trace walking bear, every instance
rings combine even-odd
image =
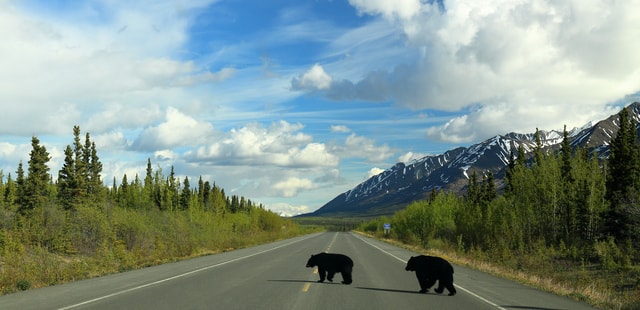
[[[408,262],[405,270],[410,271],[415,271],[418,280],[421,288],[420,293],[426,293],[435,283],[437,281],[439,282],[438,286],[434,291],[439,294],[443,292],[445,287],[449,292],[449,296],[452,296],[456,294],[456,290],[453,284],[453,275],[454,271],[452,266],[449,262],[442,258],[433,256],[419,255],[420,256],[411,257]]]
[[[335,273],[341,273],[343,279],[342,284],[351,284],[352,282],[353,261],[347,256],[342,254],[328,253],[319,253],[310,257],[305,267],[313,267],[317,266],[320,279],[318,282],[322,282],[326,279],[332,283]]]

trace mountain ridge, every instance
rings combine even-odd
[[[377,175],[373,176],[349,190],[338,195],[314,212],[298,215],[303,216],[349,217],[390,215],[414,201],[427,198],[433,190],[451,191],[457,194],[464,194],[470,173],[475,172],[479,175],[492,172],[499,189],[503,184],[504,173],[512,151],[516,153],[520,145],[528,157],[536,147],[535,133],[524,134],[511,132],[503,135],[497,135],[468,147],[458,147],[437,155],[431,155],[406,163],[399,162]],[[567,132],[573,148],[581,147],[586,148],[601,158],[609,158],[609,144],[619,128],[617,113],[603,120],[588,123],[581,127]],[[563,131],[553,130],[538,130],[544,150],[558,151],[563,140]],[[635,102],[629,105],[630,115],[636,122],[636,132],[640,127],[640,102]]]

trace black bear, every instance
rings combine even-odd
[[[452,296],[456,294],[456,290],[453,284],[453,275],[454,271],[452,265],[446,260],[442,258],[433,256],[419,255],[420,256],[411,257],[407,263],[405,270],[410,271],[415,271],[421,288],[420,293],[424,293],[428,292],[429,288],[434,285],[437,280],[439,284],[435,291],[438,294],[442,293],[445,287],[449,292],[449,296]]]
[[[341,273],[343,279],[342,284],[351,284],[352,282],[353,261],[347,256],[342,254],[328,253],[319,253],[310,257],[305,267],[313,267],[317,266],[320,279],[318,282],[322,282],[326,279],[332,283],[335,273]]]

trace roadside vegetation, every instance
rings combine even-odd
[[[429,200],[415,202],[391,216],[377,218],[360,225],[357,230],[413,247],[416,251],[433,253],[448,257],[453,261],[497,274],[607,309],[640,309],[640,175],[640,153],[637,142],[635,124],[625,108],[619,115],[621,128],[612,142],[609,160],[599,160],[597,155],[582,149],[572,150],[566,129],[562,149],[558,152],[543,152],[539,137],[532,157],[528,161],[522,148],[510,157],[505,179],[504,192],[498,193],[491,173],[479,177],[475,171],[470,175],[467,195],[459,198],[453,194],[433,191]],[[391,230],[386,235],[383,226],[385,222],[391,224]]]
[[[114,178],[112,187],[104,186],[101,178],[102,166],[95,146],[87,132],[83,144],[80,137],[80,127],[73,128],[74,142],[65,149],[65,160],[54,181],[47,165],[50,158],[46,149],[36,137],[32,137],[32,148],[26,170],[20,161],[14,178],[10,173],[6,176],[0,170],[0,294],[57,284],[203,255],[225,251],[309,233],[317,228],[302,228],[290,220],[282,217],[243,197],[228,196],[223,189],[200,178],[194,187],[186,176],[182,181],[176,177],[172,167],[168,176],[160,169],[153,169],[149,159],[144,179],[134,176],[130,182],[126,174],[118,184]]]

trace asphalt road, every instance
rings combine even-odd
[[[416,253],[352,233],[325,232],[281,241],[249,248],[92,279],[39,289],[34,289],[0,297],[0,309],[240,309],[457,309],[593,309],[587,305],[460,266],[455,266],[454,282],[458,291],[456,296],[439,295],[432,292],[425,294],[417,293],[419,287],[415,274],[404,270],[407,259]],[[336,275],[333,283],[316,283],[319,278],[314,268],[304,268],[309,255],[325,251],[346,254],[354,260],[353,283],[349,285],[341,284],[341,275]]]

